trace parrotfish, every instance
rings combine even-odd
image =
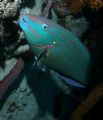
[[[69,31],[64,28],[55,22],[52,21],[47,18],[45,18],[41,16],[32,15],[28,14],[24,14],[26,15],[21,15],[18,21],[19,26],[20,26],[23,31],[28,42],[31,47],[32,51],[34,52],[37,57],[38,60],[43,58],[43,61],[44,59],[46,65],[50,68],[64,76],[66,77],[65,82],[74,84],[74,87],[77,83],[77,86],[83,87],[87,85],[88,85],[88,77],[90,69],[91,61],[90,55],[88,51],[85,46],[81,43],[79,39]]]

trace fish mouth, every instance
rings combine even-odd
[[[24,17],[24,16],[21,15],[21,17],[20,15],[17,21],[17,23],[22,29],[22,25],[23,26],[27,25],[26,21]]]

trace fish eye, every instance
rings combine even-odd
[[[43,30],[47,30],[48,27],[47,24],[43,24],[42,27]]]

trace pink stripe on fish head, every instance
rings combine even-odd
[[[40,24],[45,24],[50,25],[50,22],[49,22],[44,18],[40,16],[28,14],[25,15],[33,22],[38,22]]]

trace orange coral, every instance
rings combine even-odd
[[[71,3],[69,4],[69,8],[71,12],[72,13],[76,13],[80,11],[84,5],[84,3],[80,0],[71,0]]]
[[[80,11],[84,6],[87,6],[92,9],[98,11],[102,6],[103,8],[103,0],[64,0],[65,4],[67,4],[67,6],[68,6],[70,11],[72,12],[70,13],[76,13]]]
[[[71,14],[69,13],[74,14],[75,14],[81,11],[82,11],[82,10],[85,6],[91,9],[92,11],[93,9],[96,13],[102,6],[103,8],[103,0],[63,0],[55,2],[55,10],[58,15],[58,16],[63,17],[66,15]]]
[[[98,10],[102,7],[103,7],[103,0],[84,0],[86,1],[86,3],[90,8]],[[83,1],[85,1],[83,0],[81,0]]]

